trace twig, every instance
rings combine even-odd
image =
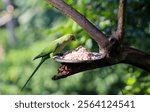
[[[124,34],[124,24],[125,16],[126,4],[126,0],[120,0],[119,3],[118,16],[118,24],[116,33],[116,37],[120,42],[120,44],[123,40]]]
[[[101,48],[106,48],[106,47],[109,43],[108,39],[104,37],[107,37],[98,29],[88,20],[81,14],[73,8],[67,4],[62,0],[48,0],[51,4],[59,10],[66,15],[70,17],[77,23],[91,36],[98,44]]]

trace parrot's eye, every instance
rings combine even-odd
[[[70,39],[73,41],[75,41],[75,37],[74,36]]]

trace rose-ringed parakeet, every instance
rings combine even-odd
[[[42,52],[33,59],[35,60],[39,58],[41,58],[41,61],[40,62],[33,72],[28,79],[24,85],[21,90],[22,91],[33,76],[35,73],[37,71],[44,61],[50,58],[53,58],[53,56],[61,52],[62,49],[69,43],[76,40],[75,39],[75,38],[73,34],[69,34],[65,35],[53,41],[48,45],[50,46],[48,46],[45,48],[44,48]]]

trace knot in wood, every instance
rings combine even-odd
[[[115,38],[111,36],[109,39],[109,44],[107,49],[109,54],[109,56],[114,57],[116,57],[120,51],[121,50],[121,46],[119,41]]]

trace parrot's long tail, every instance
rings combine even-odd
[[[21,90],[22,91],[31,79],[36,72],[45,60],[49,58],[47,57],[43,57],[38,65],[32,73],[24,85]]]

